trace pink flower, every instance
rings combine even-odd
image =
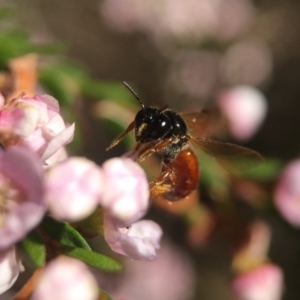
[[[221,110],[227,119],[228,119],[230,132],[236,138],[240,140],[246,140],[250,138],[258,129],[262,123],[265,117],[267,110],[267,103],[265,98],[261,92],[254,88],[249,86],[239,86],[223,92],[222,92],[218,100],[219,105]]]
[[[280,300],[282,295],[283,287],[283,274],[281,270],[278,266],[271,264],[265,264],[253,270],[251,270],[236,276],[232,283],[232,289],[238,300]]]
[[[14,284],[18,277],[20,272],[22,272],[24,269],[19,256],[17,254],[15,247],[14,247],[0,253],[0,275],[1,273],[0,280],[0,295],[4,293],[6,291]]]
[[[160,241],[162,234],[162,230],[159,225],[152,221],[148,220],[144,220],[134,223],[130,226],[122,228],[118,228],[115,220],[109,214],[105,214],[104,221],[104,233],[105,239],[113,251],[118,253],[129,257],[136,260],[155,260],[157,256],[156,250],[160,248]]]
[[[100,203],[105,209],[118,223],[118,227],[125,227],[132,224],[134,222],[144,216],[148,208],[149,202],[149,191],[147,178],[143,169],[136,163],[130,159],[126,158],[114,158],[106,161],[103,165],[103,169],[105,177],[105,191]]]
[[[58,163],[63,161],[68,158],[68,154],[65,147],[61,147],[57,152],[50,157],[48,158],[50,159],[45,160],[45,166],[46,168],[50,166],[52,166]]]
[[[221,73],[223,81],[228,85],[231,86],[239,84],[243,84],[253,86],[258,86],[265,82],[269,77],[272,71],[272,53],[265,41],[255,38],[257,39],[245,39],[239,42],[233,43],[227,50],[223,58]],[[238,13],[235,11],[231,10],[231,13]],[[235,0],[226,0],[229,1],[237,1]],[[230,12],[230,5],[229,10]]]
[[[98,289],[96,280],[85,264],[78,260],[66,257],[59,257],[48,265],[43,271],[31,298],[33,300],[50,300],[54,299],[59,300],[94,300],[98,299]]]
[[[46,188],[46,201],[49,207],[51,213],[56,219],[66,221],[77,221],[85,218],[92,213],[98,204],[98,202],[103,193],[104,187],[104,179],[102,171],[95,163],[84,158],[74,157],[66,160],[49,169],[48,173],[46,175],[46,180],[45,184]]]
[[[70,126],[65,124],[59,112],[59,105],[56,99],[48,95],[44,95],[32,97],[25,97],[23,94],[3,106],[0,112],[0,135],[2,138],[3,143],[6,148],[12,145],[19,145],[30,149],[35,152],[44,160],[48,159],[50,157],[62,147],[71,141],[73,137],[75,126],[74,124]]]
[[[1,197],[0,202],[0,249],[4,249],[8,248],[23,237],[40,222],[44,215],[46,207],[43,201],[43,171],[41,161],[32,153],[25,149],[15,148],[11,148],[6,151],[0,150],[0,193]]]
[[[194,299],[198,298],[193,296],[195,289],[195,272],[193,264],[189,256],[183,251],[168,243],[162,243],[157,259],[151,262],[145,261],[124,260],[124,270],[122,274],[118,274],[118,285],[113,285],[109,290],[109,284],[107,289],[114,299],[147,300],[175,300]],[[106,278],[101,279],[102,283]]]
[[[283,171],[277,184],[275,191],[275,204],[278,210],[285,219],[291,224],[296,227],[300,228],[300,159],[297,159],[288,164]]]
[[[223,40],[230,40],[235,39],[245,32],[249,28],[252,23],[254,15],[254,8],[252,3],[248,0],[226,0],[219,2],[219,6],[220,6],[218,11],[219,15],[218,22],[218,37]]]
[[[172,72],[170,74],[170,81],[176,90],[181,94],[186,94],[196,98],[206,98],[211,97],[219,79],[219,74],[218,73],[220,62],[220,55],[210,51],[188,50],[184,51],[180,51],[178,55],[174,56]]]
[[[221,1],[215,0],[204,0],[200,1],[188,0],[184,1],[176,0],[163,0],[158,2],[148,1],[129,0],[125,3],[120,0],[106,0],[101,2],[100,10],[105,21],[116,30],[125,31],[133,31],[135,30],[144,31],[154,36],[158,41],[163,42],[167,40],[170,44],[170,39],[165,38],[170,36],[174,39],[188,39],[189,42],[209,37],[212,38],[233,39],[245,31],[252,19],[253,7],[249,1],[243,0],[225,0]]]

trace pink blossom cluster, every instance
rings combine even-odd
[[[187,252],[177,247],[171,243],[165,241],[161,246],[158,258],[150,264],[145,261],[126,260],[124,263],[124,272],[121,274],[117,274],[118,278],[118,284],[108,287],[108,291],[113,298],[121,300],[125,294],[127,299],[134,300],[144,299],[142,300],[175,300],[192,299],[196,285],[196,281],[195,266]]]
[[[105,238],[112,250],[133,259],[154,260],[162,234],[161,228],[151,220],[138,221],[146,214],[149,204],[149,192],[147,178],[143,169],[129,158],[114,158],[105,162],[102,167],[83,157],[68,157],[64,148],[73,138],[75,126],[65,123],[60,113],[58,101],[49,95],[29,97],[22,95],[6,103],[0,93],[0,137],[2,145],[0,149],[0,245],[0,294],[9,289],[17,279],[20,272],[24,269],[17,250],[16,243],[24,238],[29,231],[38,226],[46,213],[62,222],[76,222],[87,217],[100,205],[104,210],[104,228]],[[76,281],[76,289],[67,297],[58,299],[97,299],[97,290],[95,280],[83,263],[70,258],[59,258],[48,265],[44,270],[32,299],[47,299],[47,290],[56,289],[59,283],[61,294],[65,293],[72,281]]]
[[[63,151],[63,146],[69,143],[73,139],[75,124],[70,125],[65,123],[61,115],[58,101],[49,95],[44,95],[32,97],[27,97],[23,94],[5,103],[4,99],[1,95],[0,106],[1,111],[0,126],[0,136],[2,145],[6,148],[13,146],[17,146],[29,149],[42,159],[46,164],[48,159],[53,159],[59,155],[58,151]],[[54,153],[57,156],[53,157]]]
[[[149,33],[160,41],[165,41],[167,37],[178,38],[201,39],[209,37],[216,37],[222,40],[228,40],[236,38],[247,30],[252,21],[254,13],[254,9],[252,3],[247,0],[200,0],[196,1],[192,0],[183,1],[177,0],[165,0],[157,2],[146,0],[145,1],[131,0],[125,2],[121,0],[106,0],[100,2],[100,10],[102,17],[106,20],[109,25],[120,31],[144,31]]]

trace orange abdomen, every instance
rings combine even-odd
[[[187,148],[179,152],[173,160],[167,164],[163,162],[162,173],[157,180],[150,184],[151,191],[151,195],[155,197],[159,196],[169,201],[174,201],[179,200],[189,195],[193,191],[197,188],[199,177],[199,171],[198,162],[196,157],[193,151],[188,147]]]

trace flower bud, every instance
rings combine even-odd
[[[126,158],[114,158],[109,160],[108,160],[103,164],[103,168],[105,176],[105,192],[100,202],[100,203],[116,221],[120,227],[125,227],[131,224],[145,215],[149,204],[149,192],[148,183],[145,172],[143,170],[139,165],[130,159]]]
[[[237,139],[242,140],[246,140],[250,138],[255,133],[262,123],[265,117],[267,110],[267,103],[265,98],[263,94],[258,90],[252,87],[248,86],[239,86],[223,92],[219,96],[218,102],[221,110],[227,119],[228,119],[230,132]]]
[[[51,299],[60,300],[94,300],[98,299],[98,289],[96,280],[85,264],[78,260],[66,257],[59,257],[48,265],[42,272],[36,287],[32,295],[31,300],[53,300]]]
[[[78,221],[85,218],[92,213],[98,204],[98,202],[103,193],[104,185],[104,180],[102,171],[95,163],[84,158],[74,157],[66,160],[50,168],[46,176],[46,180],[45,184],[46,188],[46,201],[49,207],[50,212],[56,219],[66,221]]]
[[[232,289],[238,300],[280,300],[282,295],[283,285],[283,274],[280,268],[275,265],[271,264],[266,264],[254,269],[240,274],[235,277],[232,283]]]

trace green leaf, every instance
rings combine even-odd
[[[104,231],[103,226],[103,209],[99,206],[94,212],[85,219],[75,223],[72,223],[72,226],[83,234],[85,237],[92,238],[101,234],[103,235]]]
[[[35,230],[28,234],[28,236],[19,243],[18,242],[18,247],[20,251],[23,260],[35,269],[44,266],[45,262],[46,252],[45,247],[39,233]]]
[[[200,179],[201,183],[205,185],[209,190],[212,196],[218,199],[222,199],[226,198],[228,194],[229,184],[229,178],[228,174],[218,163],[214,158],[203,152],[197,150],[196,154],[199,162],[200,174]]]
[[[21,30],[13,29],[4,31],[0,31],[0,69],[6,66],[9,60],[23,55],[31,53],[35,53],[43,55],[55,54],[62,53],[65,48],[62,44],[56,43],[57,44],[52,43],[46,44],[33,44],[30,40],[29,36]],[[2,14],[9,13],[8,11],[2,11],[2,13],[0,8],[0,19]]]
[[[61,104],[66,105],[72,104],[77,95],[81,93],[83,83],[87,80],[87,74],[83,67],[77,65],[73,63],[61,63],[44,68],[39,71],[39,80],[43,86],[51,95],[60,100]]]
[[[278,174],[282,168],[283,164],[283,163],[276,159],[270,159],[270,158],[265,160],[265,161],[262,165],[252,169],[247,170],[243,172],[243,175],[249,178],[262,181],[272,180],[275,178],[277,178]]]
[[[28,36],[23,33],[24,32],[16,31],[9,31],[5,32],[1,32],[0,35],[0,67],[5,67],[8,61],[13,58],[16,57],[29,53],[31,49],[31,45],[29,42]]]
[[[113,100],[118,103],[124,106],[129,107],[135,106],[139,103],[135,99],[133,95],[123,86],[121,82],[117,82],[101,81],[101,82],[89,79],[84,82],[83,87],[83,94],[93,99],[108,99]]]
[[[73,102],[74,94],[78,93],[78,87],[76,83],[59,69],[54,68],[56,67],[49,68],[40,70],[39,75],[39,81],[42,85],[47,91],[49,93],[54,97],[59,100],[62,105],[66,105]]]
[[[106,292],[102,290],[99,291],[99,296],[98,300],[113,300],[113,298],[108,294]]]
[[[48,55],[46,56],[53,55],[58,55],[63,54],[67,52],[67,47],[63,43],[55,42],[57,43],[41,44],[34,44],[32,47],[33,52],[42,55]]]
[[[84,262],[88,265],[95,268],[99,269],[103,271],[116,272],[122,270],[122,265],[118,262],[113,259],[99,253],[93,252],[93,251],[80,248],[76,248],[68,246],[63,246],[62,249],[63,253],[68,256],[71,257],[78,259]]]
[[[13,17],[15,14],[15,10],[13,6],[11,5],[2,5],[2,7],[0,9],[0,20],[3,19],[5,19]]]
[[[41,225],[42,229],[46,232],[46,234],[54,240],[56,240],[60,242],[60,244],[68,246],[77,247],[85,249],[91,249],[87,242],[86,241],[81,235],[81,234],[72,227],[70,225],[60,222],[57,221],[48,216],[43,219],[43,221]]]

